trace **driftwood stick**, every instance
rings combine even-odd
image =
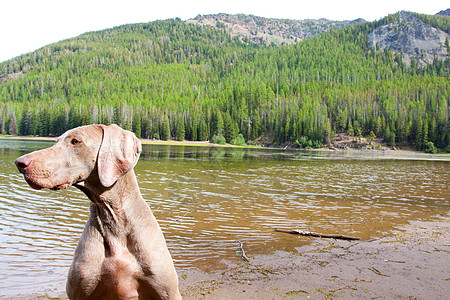
[[[276,232],[280,232],[292,234],[297,234],[305,236],[317,237],[326,238],[340,239],[347,240],[360,240],[360,238],[358,237],[353,237],[336,234],[326,234],[311,232],[307,231],[295,230],[293,230],[275,229]]]
[[[247,257],[243,248],[243,243],[240,241],[236,240],[237,243],[239,243],[240,250],[242,254],[241,253],[241,257],[244,261],[249,262],[249,258]]]

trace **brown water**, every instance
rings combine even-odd
[[[230,262],[240,262],[236,240],[242,241],[248,255],[269,253],[278,250],[294,251],[298,247],[311,243],[314,239],[273,232],[274,228],[301,229],[326,233],[338,233],[368,239],[381,236],[414,220],[432,218],[440,214],[447,214],[450,209],[450,157],[420,155],[398,158],[395,153],[373,155],[369,153],[332,153],[289,151],[261,149],[241,149],[144,145],[144,151],[135,169],[143,196],[152,209],[164,232],[178,272],[196,267],[205,270],[225,268]],[[63,292],[67,273],[73,253],[88,216],[88,201],[85,195],[73,187],[63,191],[33,190],[27,185],[13,164],[16,157],[33,150],[48,147],[52,143],[0,140],[0,297],[44,291],[48,289],[57,294]]]

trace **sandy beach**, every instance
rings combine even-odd
[[[232,266],[227,270],[211,274],[195,272],[187,273],[180,282],[184,299],[331,299],[445,299],[450,292],[450,219],[446,217],[436,222],[414,222],[403,230],[395,232],[376,240],[351,242],[303,237],[316,240],[312,245],[299,249],[294,253],[281,252],[253,257],[249,254],[251,262]]]

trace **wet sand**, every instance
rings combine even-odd
[[[441,216],[435,221],[415,221],[404,228],[378,239],[366,241],[348,241],[298,236],[303,239],[312,239],[311,245],[299,248],[294,252],[286,252],[278,251],[272,254],[253,256],[249,253],[250,262],[243,262],[238,264],[228,263],[228,269],[210,273],[194,270],[179,272],[181,294],[185,300],[196,299],[446,299],[450,293],[450,216]],[[56,291],[44,291],[40,294],[26,295],[3,299],[67,299],[64,294],[55,295]]]
[[[435,222],[414,222],[402,231],[397,231],[376,240],[351,242],[325,239],[310,238],[315,240],[313,245],[297,249],[296,253],[278,252],[272,254],[251,257],[251,253],[246,253],[250,258],[250,262],[232,266],[227,270],[210,274],[194,271],[183,273],[179,283],[184,299],[329,299],[337,298],[344,299],[446,299],[450,293],[450,219],[447,217]]]

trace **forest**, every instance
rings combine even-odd
[[[68,129],[93,123],[115,123],[134,132],[138,137],[152,139],[170,139],[200,141],[222,139],[232,143],[238,137],[250,143],[261,143],[262,139],[274,145],[290,144],[315,147],[329,144],[335,133],[347,133],[355,137],[372,136],[383,138],[390,146],[407,145],[422,151],[429,142],[444,151],[450,151],[449,113],[450,91],[449,77],[450,59],[434,59],[433,63],[421,67],[413,60],[408,64],[403,62],[401,53],[369,48],[368,34],[382,24],[392,21],[392,15],[375,22],[359,24],[332,30],[294,44],[281,46],[258,44],[227,34],[224,29],[189,24],[179,19],[174,19],[121,26],[101,31],[88,33],[50,45],[0,64],[0,133],[18,135],[58,136]],[[449,17],[422,16],[425,21],[448,33]]]

